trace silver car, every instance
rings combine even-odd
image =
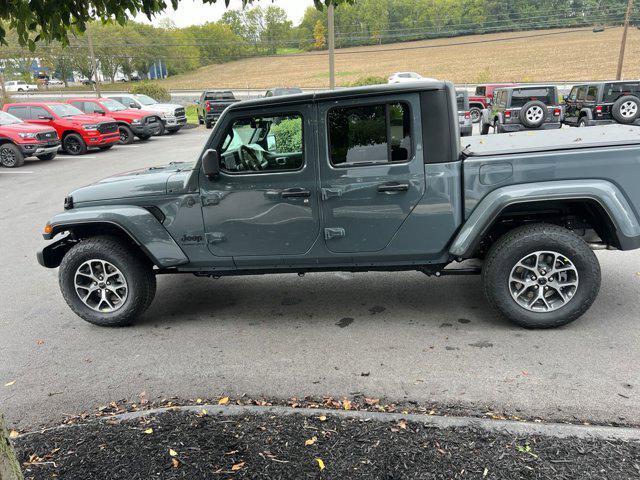
[[[470,109],[469,98],[469,93],[465,90],[456,90],[456,95],[460,130],[461,136],[471,136],[472,134],[473,123]]]

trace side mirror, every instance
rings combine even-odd
[[[204,152],[202,159],[202,169],[205,176],[210,179],[216,178],[220,172],[220,162],[219,155],[217,151],[213,149],[209,149]]]
[[[100,115],[104,115],[107,113],[103,110],[94,110],[94,113]]]
[[[137,103],[131,102],[130,101],[129,107],[132,108],[140,109],[140,107]]]
[[[41,115],[37,118],[41,120],[45,120],[52,121],[53,119],[53,117],[46,115]]]

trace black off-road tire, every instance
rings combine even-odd
[[[69,133],[63,138],[62,143],[63,148],[66,153],[70,155],[81,155],[87,153],[87,146],[85,142],[82,137],[78,134],[74,133]]]
[[[19,147],[12,143],[8,142],[0,145],[0,166],[8,168],[15,168],[20,167],[24,164],[25,158],[22,152]]]
[[[79,316],[88,322],[99,326],[110,327],[122,327],[132,324],[150,305],[155,295],[156,287],[156,279],[151,264],[131,247],[117,237],[107,236],[98,236],[81,241],[70,249],[62,260],[59,271],[59,283],[62,294],[69,307]],[[107,261],[120,270],[126,279],[128,290],[127,296],[123,304],[115,311],[108,313],[99,312],[90,308],[82,302],[75,288],[75,276],[78,269],[83,263],[94,259]]]
[[[494,244],[485,259],[482,271],[484,292],[490,304],[512,322],[526,328],[552,328],[565,325],[577,319],[589,309],[598,295],[601,279],[600,265],[594,253],[584,241],[568,229],[549,224],[536,224],[517,228],[507,233]],[[572,262],[578,273],[578,285],[571,299],[558,309],[546,312],[535,312],[527,309],[515,301],[509,289],[511,271],[519,261],[528,255],[539,251],[552,251],[563,255]]]
[[[42,155],[38,155],[37,158],[42,161],[48,161],[53,159],[56,157],[56,153],[55,152],[51,152],[51,153],[44,154]]]
[[[640,116],[640,99],[632,95],[627,95],[618,99],[614,104],[612,108],[612,115],[617,122],[624,124],[633,124]],[[629,112],[629,108],[635,109],[635,114],[630,114],[624,112]],[[631,105],[635,103],[635,107]]]
[[[124,145],[128,145],[133,143],[135,138],[132,129],[127,125],[119,125],[119,129],[120,139],[119,143]]]
[[[547,116],[547,106],[543,102],[535,100],[527,103],[522,107],[519,113],[519,118],[521,123],[528,128],[538,128],[544,123]],[[538,114],[539,110],[537,109],[542,109],[541,116],[536,119],[529,118],[529,112]]]

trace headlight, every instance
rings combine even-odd
[[[132,120],[131,124],[134,125],[139,125],[141,124],[141,120],[139,119],[136,119]]]
[[[21,138],[25,139],[29,138],[30,139],[36,138],[37,133],[20,133],[18,134]]]
[[[174,116],[173,112],[163,112],[162,115],[163,118],[173,118]]]
[[[85,130],[92,131],[97,130],[98,125],[96,124],[86,124],[85,126],[84,124],[82,128]]]

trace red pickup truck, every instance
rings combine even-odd
[[[54,128],[62,142],[62,147],[65,152],[71,155],[78,155],[86,153],[89,148],[99,148],[105,150],[110,148],[119,141],[118,124],[115,119],[106,116],[86,115],[81,111],[69,104],[58,102],[29,102],[25,103],[8,103],[3,106],[3,110],[29,123]]]
[[[27,124],[18,118],[4,111],[0,111],[0,165],[10,168],[19,167],[24,164],[25,157],[35,157],[41,160],[50,160],[54,158],[61,145],[56,131],[51,128]]]
[[[480,121],[483,109],[488,108],[493,99],[494,92],[497,88],[514,86],[517,84],[484,84],[476,86],[475,94],[469,96],[469,100],[472,122],[477,123]]]
[[[138,137],[141,140],[146,140],[152,136],[158,134],[161,129],[161,124],[157,112],[128,108],[120,102],[110,98],[74,98],[66,101],[87,114],[107,115],[113,118],[118,122],[118,126],[120,137],[120,143],[125,144],[130,144],[134,141],[134,137]]]

